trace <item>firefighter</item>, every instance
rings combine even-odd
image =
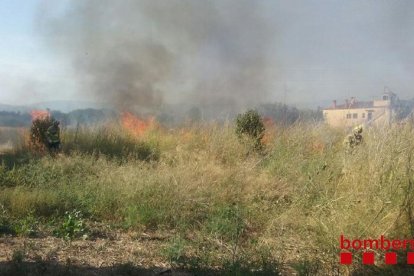
[[[361,144],[363,140],[362,133],[363,129],[362,125],[358,125],[360,126],[355,127],[353,131],[353,133],[355,141],[355,145],[357,145]]]
[[[59,121],[54,121],[52,125],[47,129],[46,136],[49,150],[55,151],[59,150],[61,141],[60,140],[60,134]]]
[[[363,142],[363,138],[362,135],[363,129],[362,125],[361,125],[354,127],[352,134],[347,135],[347,136],[344,141],[344,144],[347,149],[347,150],[351,150],[356,146],[357,146]]]

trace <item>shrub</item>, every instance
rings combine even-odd
[[[38,225],[39,223],[32,212],[30,212],[27,216],[18,221],[16,225],[14,227],[14,232],[19,235],[23,236],[32,237],[36,236],[37,231],[38,229]]]
[[[3,205],[0,202],[0,236],[3,234],[15,234],[11,223],[10,218],[7,214],[7,213]]]
[[[255,149],[259,149],[262,148],[262,139],[264,135],[265,129],[263,121],[257,111],[253,110],[249,110],[243,114],[239,114],[236,119],[236,133],[240,139],[248,138],[248,140],[252,141]]]
[[[63,223],[61,224],[59,228],[54,231],[55,235],[59,237],[61,237],[67,240],[70,240],[86,233],[86,230],[81,212],[76,210],[71,211],[73,212],[66,212],[65,215]]]

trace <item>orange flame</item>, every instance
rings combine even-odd
[[[129,112],[123,112],[121,116],[121,118],[122,126],[126,129],[132,134],[137,137],[140,137],[144,135],[149,129],[154,127],[155,125],[155,119],[152,117],[146,120],[143,120],[137,117],[131,113]]]
[[[45,119],[49,117],[50,117],[50,115],[49,111],[45,110],[33,110],[32,109],[31,114],[32,121],[34,121],[38,119]]]
[[[263,121],[265,128],[271,128],[275,126],[275,124],[274,120],[270,117],[265,116],[264,118],[263,116]]]
[[[276,125],[274,121],[271,117],[263,117],[263,123],[265,127],[265,133],[263,138],[262,141],[265,144],[271,144],[275,137],[276,129]]]

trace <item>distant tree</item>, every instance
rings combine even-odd
[[[68,114],[58,111],[52,111],[51,114],[54,119],[58,121],[62,124],[64,125],[68,125],[69,123],[69,121]]]
[[[90,109],[82,109],[71,111],[71,112],[67,114],[67,117],[68,123],[74,125],[78,124],[85,125],[91,125],[99,123],[104,121],[108,118],[111,117],[115,118],[117,116],[116,115],[110,112],[106,112],[105,110],[98,109],[94,109],[88,108]]]
[[[285,104],[277,103],[273,103],[271,104],[264,104],[259,106],[259,111],[263,116],[271,118],[277,123],[281,125],[290,125],[294,123],[300,118],[300,114],[299,110],[295,107],[291,107]]]
[[[17,127],[22,127],[29,126],[31,121],[31,117],[30,114],[26,113],[14,112],[4,111],[0,111],[0,126]]]
[[[196,107],[192,107],[187,113],[187,117],[193,122],[197,122],[201,121],[202,117],[202,114],[200,108]]]
[[[317,110],[309,109],[300,109],[299,112],[299,121],[322,121],[323,119],[323,113],[321,109],[319,107]]]
[[[298,121],[319,121],[323,119],[322,111],[318,109],[319,110],[305,109],[300,109],[280,103],[271,103],[269,104],[263,104],[258,107],[259,113],[265,117],[269,117],[275,122],[280,125],[287,126],[293,124]]]
[[[157,116],[157,121],[163,125],[171,126],[175,123],[176,119],[173,115],[173,114],[167,112],[163,112]]]
[[[397,120],[402,120],[406,118],[407,116],[411,114],[411,113],[414,109],[414,99],[410,99],[412,100],[397,100],[397,102],[395,104],[394,108]]]

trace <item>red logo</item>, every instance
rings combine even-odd
[[[378,239],[349,239],[342,235],[340,237],[340,248],[342,252],[340,254],[340,264],[347,265],[351,265],[353,262],[353,255],[359,251],[362,253],[362,263],[365,265],[373,265],[376,263],[384,263],[388,265],[396,265],[398,261],[397,253],[392,251],[402,250],[407,251],[407,253],[405,262],[410,265],[414,265],[414,240],[401,240],[395,239],[393,240],[385,238],[382,234]],[[381,260],[376,260],[376,255],[373,250],[381,250],[385,251]]]

